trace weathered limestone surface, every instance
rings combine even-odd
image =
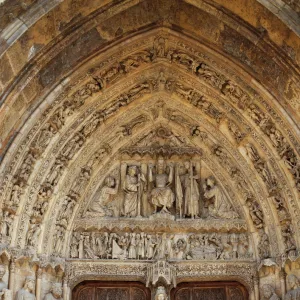
[[[0,214],[0,299],[70,299],[72,289],[83,280],[139,281],[151,288],[153,299],[170,299],[170,292],[178,283],[196,281],[239,281],[252,299],[300,299],[299,285],[300,201],[300,134],[299,37],[262,5],[253,0],[237,1],[158,1],[66,1],[35,1],[3,3],[0,10],[12,13],[1,20],[0,55]],[[288,2],[284,5],[295,9],[294,3]]]

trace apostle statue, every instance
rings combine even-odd
[[[284,300],[300,300],[300,284],[298,278],[293,274],[289,274],[287,277],[287,282],[290,289],[286,294],[284,298]]]
[[[35,300],[36,298],[33,292],[34,292],[35,286],[35,281],[34,277],[28,276],[27,278],[26,276],[25,282],[23,288],[18,291],[16,295],[16,300]]]
[[[204,197],[210,201],[211,201],[208,207],[208,209],[209,217],[216,218],[222,218],[226,219],[237,218],[239,217],[237,213],[233,210],[225,194],[224,193],[215,182],[215,179],[212,177],[208,177],[205,181],[203,188],[204,188]]]
[[[53,283],[53,284],[49,293],[45,295],[44,300],[62,300],[62,287],[60,283]]]
[[[160,157],[157,162],[155,180],[154,178],[153,169],[153,165],[149,165],[149,182],[155,182],[155,188],[151,192],[151,202],[155,207],[155,214],[157,211],[157,207],[162,207],[160,212],[169,214],[171,212],[167,209],[171,208],[175,199],[173,192],[169,186],[173,180],[173,165],[169,164],[169,170],[170,168],[169,174],[167,174],[164,159]]]
[[[124,216],[129,217],[135,217],[140,215],[140,209],[142,192],[144,189],[146,180],[144,175],[140,171],[137,166],[129,166],[123,185],[124,197],[124,203],[123,212]]]
[[[168,298],[165,288],[163,286],[159,286],[156,291],[155,297],[154,300],[168,300]]]
[[[113,177],[109,176],[105,178],[105,182],[100,192],[99,198],[95,199],[94,200],[91,204],[88,210],[87,215],[92,215],[97,214],[97,216],[113,216],[113,211],[109,206],[114,199],[114,197],[118,192],[119,181]]]
[[[193,162],[185,162],[184,165],[185,170],[183,175],[181,175],[181,180],[183,188],[184,200],[184,205],[183,214],[186,218],[186,216],[190,216],[192,218],[199,218],[200,214],[199,205],[200,196],[198,184],[197,180],[199,179],[198,175],[196,174],[195,173],[195,169],[192,163]]]

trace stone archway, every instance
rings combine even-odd
[[[155,290],[160,283],[168,292],[179,282],[238,281],[245,286],[252,300],[260,300],[263,288],[283,298],[290,286],[287,275],[299,276],[300,214],[300,148],[299,125],[300,39],[256,0],[246,0],[250,7],[232,5],[233,1],[215,0],[116,0],[52,0],[44,7],[32,0],[27,1],[33,4],[28,14],[19,15],[21,7],[15,6],[17,19],[0,34],[0,208],[0,256],[3,284],[15,298],[16,293],[28,293],[40,300],[53,289],[60,291],[62,285],[64,300],[71,298],[71,290],[80,282],[90,280],[141,282]],[[13,13],[0,20],[0,31]]]

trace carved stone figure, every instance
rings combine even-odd
[[[78,198],[83,192],[86,187],[87,183],[91,176],[92,168],[88,166],[86,166],[82,168],[81,171],[78,176],[75,180],[71,187],[71,189],[70,193],[76,198]]]
[[[90,214],[95,214],[95,213],[100,216],[112,216],[113,214],[113,209],[109,206],[112,201],[114,200],[114,196],[118,193],[119,180],[115,179],[114,177],[108,176],[105,180],[104,186],[101,189],[99,194],[99,198],[95,199],[94,200],[91,204],[90,206],[87,214],[92,215]]]
[[[8,206],[12,208],[15,208],[19,206],[21,195],[25,192],[23,191],[24,185],[23,181],[19,181],[21,182],[16,182],[13,186],[9,202],[8,201]]]
[[[171,212],[167,209],[171,207],[175,199],[174,195],[172,191],[169,186],[173,180],[173,165],[169,165],[170,171],[168,176],[165,170],[165,163],[163,158],[159,158],[157,162],[155,180],[155,188],[151,192],[151,202],[155,207],[155,214],[157,211],[157,207],[162,207],[161,212],[164,213],[169,213]],[[154,181],[153,169],[153,165],[149,165],[149,181],[152,182]]]
[[[264,218],[263,213],[258,203],[257,202],[252,200],[253,199],[248,199],[246,202],[247,205],[249,209],[250,216],[256,228],[262,228],[264,223]]]
[[[237,213],[233,210],[226,196],[222,190],[216,185],[214,177],[210,177],[205,180],[204,187],[204,197],[209,200],[212,200],[208,207],[208,212],[210,217],[215,218],[223,218],[228,219],[233,218],[237,218],[239,217]]]
[[[27,278],[26,276],[25,282],[23,288],[18,291],[16,295],[16,300],[35,300],[36,298],[34,294],[35,285],[35,281],[34,277],[28,276]]]
[[[36,247],[38,242],[39,237],[41,232],[40,224],[36,224],[35,222],[31,222],[30,226],[27,232],[26,238],[26,242],[28,246],[32,247]]]
[[[280,296],[279,298],[275,291],[275,290],[271,285],[267,284],[263,285],[261,289],[261,293],[264,298],[262,299],[271,300],[280,300]]]
[[[53,283],[51,289],[49,293],[45,295],[44,300],[62,300],[62,287],[60,283]]]
[[[296,256],[296,244],[293,235],[294,234],[291,222],[288,219],[285,224],[282,227],[282,234],[284,241],[285,246],[286,248],[285,250],[288,255],[292,256]]]
[[[199,218],[200,216],[200,206],[199,208],[200,202],[199,204],[200,199],[199,184],[197,180],[199,179],[199,178],[198,174],[195,174],[195,169],[191,162],[185,162],[184,164],[185,170],[185,174],[181,175],[181,179],[183,187],[184,195],[184,204],[183,215],[185,216],[189,216],[192,218]]]
[[[163,286],[159,286],[156,291],[155,297],[154,300],[168,300],[168,298],[165,288]]]
[[[66,144],[61,153],[67,160],[71,160],[76,153],[81,147],[84,143],[85,142],[85,138],[83,134],[79,132],[80,133],[75,134],[67,144]]]
[[[293,274],[289,274],[287,277],[287,283],[290,289],[286,294],[284,300],[300,300],[300,286],[299,279]]]
[[[7,285],[3,280],[4,274],[5,276],[6,269],[4,265],[0,265],[0,299],[3,300],[12,300],[12,295],[11,291],[7,289]]]
[[[155,39],[154,44],[154,51],[152,59],[158,58],[162,58],[165,57],[166,53],[166,39],[162,37],[159,37]]]
[[[140,209],[142,192],[144,188],[143,187],[146,181],[146,180],[143,174],[139,171],[138,170],[137,166],[130,166],[129,165],[127,174],[125,178],[123,186],[124,196],[124,205],[123,212],[124,216],[129,217],[135,217],[140,214]]]
[[[260,228],[258,232],[259,236],[258,253],[258,254],[261,259],[265,259],[270,257],[270,245],[268,236],[265,232],[264,229]]]
[[[63,238],[65,233],[65,229],[61,226],[57,224],[55,229],[55,233],[53,237],[54,241],[53,248],[55,253],[60,254],[62,250],[64,245],[64,241]]]
[[[62,172],[66,165],[66,160],[63,158],[57,158],[54,164],[51,169],[49,174],[47,178],[47,181],[50,185],[55,186],[58,182],[59,179],[62,174]]]
[[[7,237],[11,235],[13,219],[13,215],[10,214],[9,211],[3,211],[3,215],[1,221],[1,235]]]

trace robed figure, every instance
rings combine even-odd
[[[185,162],[184,165],[185,170],[183,175],[181,175],[181,180],[183,189],[184,201],[184,206],[183,213],[185,217],[189,216],[192,218],[199,218],[200,216],[200,210],[199,206],[200,196],[198,180],[199,178],[197,174],[195,174],[195,169],[192,163],[193,162]]]
[[[166,172],[165,169],[165,164],[163,158],[159,158],[157,162],[156,169],[156,174],[154,175],[153,169],[153,165],[149,165],[149,182],[155,182],[155,188],[151,192],[151,202],[155,208],[155,214],[157,211],[157,207],[162,207],[161,212],[164,213],[170,213],[169,209],[172,207],[175,197],[170,187],[168,187],[172,184],[173,178],[173,165],[170,164],[169,166],[170,170],[168,175]]]
[[[140,216],[141,212],[141,199],[145,184],[146,180],[144,176],[141,172],[137,166],[129,166],[127,173],[123,181],[124,201],[123,208],[123,212],[124,216],[129,217],[133,217]]]

